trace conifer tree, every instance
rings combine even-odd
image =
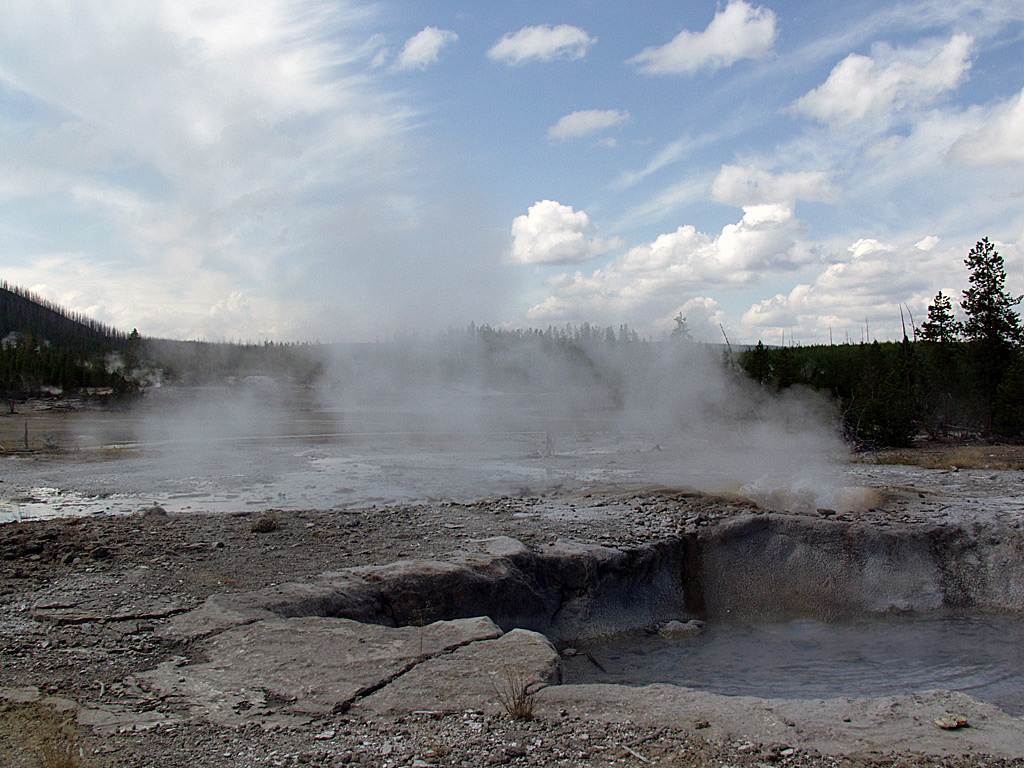
[[[972,286],[964,291],[961,305],[966,315],[963,331],[968,341],[982,342],[993,347],[1007,348],[1020,344],[1023,339],[1019,315],[1013,309],[1024,297],[1010,295],[1005,288],[1006,275],[1003,259],[988,238],[983,238],[969,253],[965,263],[970,271],[969,281]]]
[[[950,298],[940,290],[936,296],[934,302],[928,308],[928,319],[922,324],[920,337],[924,341],[946,344],[959,339],[962,328],[960,324],[953,315]]]
[[[1024,339],[1019,316],[1013,309],[1024,297],[1010,295],[1005,288],[1006,275],[1003,259],[988,238],[982,238],[969,253],[965,263],[970,271],[970,287],[964,291],[961,305],[965,313],[964,334],[967,340],[972,367],[978,379],[983,414],[987,427],[1003,433],[1009,428],[1009,424],[1001,424],[1000,412],[1017,407],[1021,394],[1014,393],[1013,402],[1000,402],[1006,400],[1007,388],[1002,385],[1020,356],[1020,347]]]

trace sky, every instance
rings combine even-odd
[[[1024,5],[1018,0],[728,0],[724,2],[649,0],[641,6],[610,0],[486,2],[409,0],[5,0],[0,33],[0,278],[121,329],[170,338],[242,341],[362,341],[485,323],[506,327],[625,324],[656,339],[682,314],[698,341],[778,344],[901,338],[903,319],[921,324],[938,290],[958,299],[968,284],[964,258],[982,236],[992,240],[1005,260],[1010,291],[1024,294]]]

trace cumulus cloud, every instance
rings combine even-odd
[[[629,112],[614,110],[585,110],[583,111],[575,111],[559,119],[548,131],[548,138],[562,140],[582,137],[623,123],[629,120]]]
[[[406,41],[396,61],[396,67],[403,70],[414,69],[424,69],[438,62],[441,50],[446,46],[458,40],[458,36],[455,32],[428,26]]]
[[[789,172],[775,174],[753,167],[727,165],[722,167],[712,186],[712,198],[716,201],[739,206],[779,203],[793,204],[798,199],[829,202],[836,199],[838,192],[830,180],[830,175],[823,171]]]
[[[682,31],[666,45],[645,49],[628,61],[647,74],[688,74],[704,69],[714,70],[728,66],[742,59],[758,59],[766,57],[770,53],[777,35],[775,13],[768,8],[752,6],[742,0],[732,0],[724,10],[718,12],[704,32]]]
[[[863,340],[900,338],[902,334],[900,315],[901,305],[910,309],[919,323],[923,320],[926,307],[940,288],[956,295],[958,290],[947,288],[964,282],[962,264],[963,254],[959,250],[938,249],[935,238],[926,238],[914,246],[900,247],[871,238],[862,238],[846,248],[849,256],[830,265],[811,282],[797,285],[787,294],[779,294],[754,304],[742,316],[740,326],[748,338],[776,339],[781,332],[795,332],[799,339],[827,339],[831,332],[836,341],[860,341],[867,330],[871,335]]]
[[[659,235],[652,243],[633,247],[621,259],[619,266],[626,273],[667,271],[665,277],[678,284],[709,282],[721,284],[746,283],[756,274],[766,271],[790,269],[808,260],[811,255],[795,248],[804,228],[790,207],[781,203],[746,206],[741,222],[726,225],[718,236],[713,238],[688,225],[679,227],[675,232]]]
[[[574,211],[572,207],[550,200],[543,200],[530,207],[527,214],[515,217],[512,227],[513,242],[511,252],[512,261],[522,264],[556,264],[579,263],[601,256],[619,245],[617,240],[604,240],[594,237],[595,228],[584,211]]]
[[[1015,98],[997,108],[986,124],[979,130],[960,139],[952,148],[950,154],[951,158],[965,164],[978,166],[1008,163],[1024,163],[1024,89]]]
[[[606,267],[585,274],[581,271],[557,274],[547,282],[551,295],[530,309],[527,317],[533,322],[560,322],[581,317],[609,319],[628,317],[660,315],[680,294],[712,286],[723,287],[748,286],[770,274],[791,270],[819,259],[817,252],[803,241],[804,228],[789,206],[782,204],[749,205],[738,223],[726,225],[717,236],[708,235],[689,225],[679,227],[676,231],[660,235],[651,242],[631,248]]]
[[[795,102],[795,109],[823,122],[842,125],[870,117],[883,116],[902,109],[923,106],[959,86],[967,78],[974,41],[969,35],[957,34],[945,43],[933,43],[916,48],[896,50],[881,46],[870,57],[859,54],[850,54],[835,67],[822,85],[806,94]]]
[[[545,62],[557,59],[566,59],[573,60],[582,58],[586,55],[588,48],[596,42],[596,38],[592,38],[583,29],[569,25],[563,24],[558,26],[544,25],[525,27],[514,33],[506,34],[486,53],[490,59],[514,66],[533,60]]]

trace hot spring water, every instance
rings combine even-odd
[[[835,623],[804,619],[780,623],[711,622],[702,634],[672,640],[655,635],[623,641],[578,647],[577,655],[563,659],[566,683],[612,683],[638,686],[656,683],[669,683],[725,695],[806,699],[877,696],[942,689],[960,691],[994,704],[1014,715],[1024,714],[1024,621],[1007,616],[977,614],[968,616],[890,617]]]

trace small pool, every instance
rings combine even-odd
[[[1013,715],[1024,714],[1024,620],[1000,615],[942,616],[934,617],[895,617],[838,623],[804,620],[775,623],[710,623],[703,634],[670,640],[655,635],[607,644],[580,645],[576,656],[562,659],[567,683],[613,683],[639,686],[654,683],[670,683],[726,695],[806,699],[878,696],[941,689],[960,691],[994,704]]]

